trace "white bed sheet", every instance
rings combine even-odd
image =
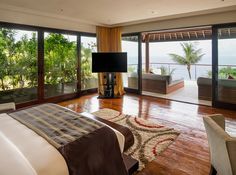
[[[12,118],[6,114],[0,114],[0,148],[3,151],[0,151],[0,174],[3,175],[69,175],[68,169],[65,161],[62,155],[58,151],[57,149],[52,146],[43,138],[19,122]]]
[[[43,138],[27,127],[16,120],[12,118],[6,114],[0,114],[0,175],[56,175],[69,175],[68,168],[65,161],[63,157],[56,148],[51,145]],[[119,144],[121,152],[123,152],[125,140],[123,134],[111,127],[105,124],[108,127],[112,129],[115,133],[117,137]],[[89,113],[82,113],[82,115],[89,117]]]

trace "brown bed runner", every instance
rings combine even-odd
[[[70,175],[128,175],[120,152],[118,141],[114,132],[109,128],[102,124],[63,107],[53,104],[44,104],[10,113],[8,114],[12,117],[28,127],[47,140],[51,144],[58,149],[65,159],[67,163]]]
[[[81,113],[81,115],[97,120],[102,122],[117,130],[123,134],[125,138],[124,148],[124,152],[125,151],[129,148],[134,144],[134,137],[130,129],[129,128],[118,124],[104,119],[96,116],[92,114],[86,112],[82,112],[84,113]]]

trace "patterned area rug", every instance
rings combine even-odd
[[[131,148],[126,151],[125,150],[125,154],[130,155],[134,158],[138,160],[139,160],[139,170],[143,169],[147,163],[152,161],[153,160],[171,144],[176,139],[179,134],[180,133],[176,131],[172,128],[168,128],[163,126],[156,123],[156,121],[150,120],[146,120],[136,117],[128,115],[122,114],[119,112],[111,109],[105,108],[98,111],[92,114],[99,117],[116,123],[127,127],[131,130],[134,136],[135,140],[134,144]]]

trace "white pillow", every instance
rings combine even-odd
[[[159,68],[154,68],[154,70],[153,68],[151,72],[154,74],[161,75],[161,69]]]

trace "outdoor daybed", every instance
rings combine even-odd
[[[166,94],[173,92],[183,87],[184,87],[184,79],[182,78],[174,80],[173,81],[172,76],[168,75],[160,75],[148,73],[146,74],[142,74],[142,90],[145,91],[157,93]],[[130,88],[134,88],[138,87],[138,78],[136,74],[131,74],[128,78],[128,87]]]
[[[218,100],[225,102],[236,103],[236,80],[234,79],[219,79],[218,84]],[[198,98],[202,100],[211,100],[212,98],[212,79],[210,78],[200,77],[197,79],[198,89]]]

